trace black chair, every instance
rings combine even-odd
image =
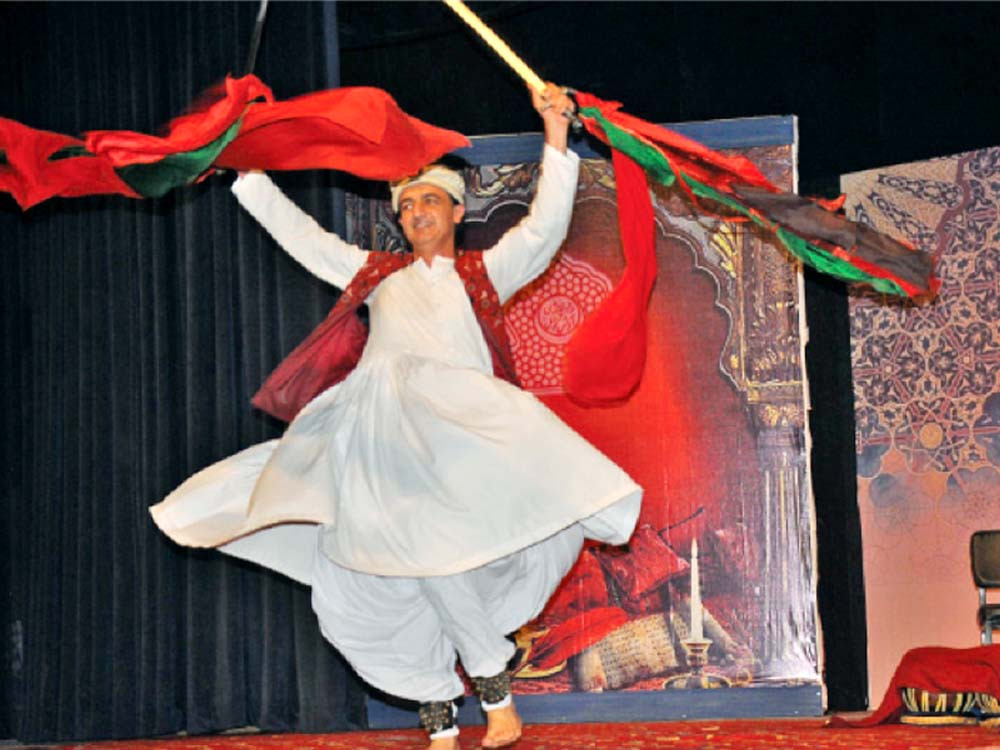
[[[978,620],[982,630],[981,637],[981,644],[992,644],[992,630],[1000,627],[1000,602],[987,603],[987,589],[1000,589],[1000,530],[982,530],[972,534],[970,542],[970,550],[973,579],[979,590],[979,601]]]

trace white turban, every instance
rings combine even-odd
[[[442,189],[459,204],[464,205],[465,181],[460,173],[439,164],[433,164],[426,167],[415,175],[390,184],[391,192],[391,204],[393,212],[398,212],[400,196],[404,189],[419,184],[428,184]]]

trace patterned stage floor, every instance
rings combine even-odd
[[[895,724],[869,729],[825,729],[823,719],[705,721],[614,724],[531,725],[516,746],[516,750],[697,750],[866,750],[1000,750],[1000,732],[976,726],[940,727],[913,727]],[[61,750],[397,750],[421,749],[427,745],[423,734],[417,730],[392,730],[386,731],[315,735],[295,734],[251,734],[62,744]],[[478,749],[484,730],[482,726],[463,727],[461,738],[461,750]],[[57,746],[29,746],[36,748]]]

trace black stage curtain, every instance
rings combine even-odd
[[[335,651],[322,640],[304,587],[210,551],[178,549],[156,530],[146,511],[188,475],[225,455],[279,434],[282,426],[250,408],[248,398],[282,354],[299,342],[332,304],[334,292],[288,259],[240,210],[228,191],[229,175],[148,202],[116,197],[51,201],[22,214],[9,197],[0,195],[3,402],[0,439],[3,473],[2,621],[4,649],[2,736],[34,741],[201,733],[253,724],[267,730],[340,730],[364,724],[363,694]],[[186,106],[199,92],[245,65],[257,3],[0,3],[0,41],[6,57],[0,88],[0,115],[60,133],[120,127],[151,132]],[[332,85],[323,35],[333,6],[272,4],[256,71],[283,98]],[[332,223],[330,192],[317,175],[296,175],[283,184],[319,220]]]

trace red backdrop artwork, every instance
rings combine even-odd
[[[632,475],[646,490],[637,532],[625,548],[588,546],[543,613],[516,635],[515,693],[683,689],[695,678],[719,686],[819,682],[817,631],[814,602],[813,521],[807,471],[799,279],[795,263],[753,231],[697,216],[678,191],[655,190],[658,277],[649,306],[649,347],[642,383],[628,401],[616,407],[583,408],[562,394],[562,357],[567,341],[588,313],[606,296],[623,271],[611,161],[584,159],[569,237],[548,271],[507,303],[506,319],[521,384]],[[538,163],[480,165],[468,168],[464,246],[486,248],[526,213],[537,177]],[[350,198],[348,204],[350,239],[363,246],[397,250],[403,244],[385,202]],[[794,177],[793,148],[787,145],[743,150],[778,186],[791,187]],[[693,567],[699,571],[703,637],[710,640],[705,667],[693,677],[689,657],[692,623],[691,584]]]

